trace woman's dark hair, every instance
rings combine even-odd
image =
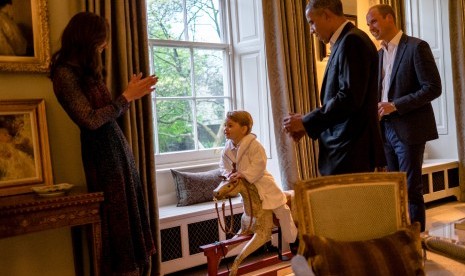
[[[12,5],[12,0],[0,0],[0,8],[2,8],[7,5],[9,4]]]
[[[97,50],[104,42],[109,40],[109,25],[105,18],[99,16],[93,13],[87,12],[80,12],[72,17],[70,21],[64,30],[61,39],[61,48],[52,56],[50,68],[50,77],[53,78],[57,66],[68,63],[77,67],[78,72],[84,80],[95,79],[102,79],[102,74],[103,68],[101,55]]]

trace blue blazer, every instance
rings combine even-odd
[[[347,23],[333,47],[326,69],[320,94],[321,107],[313,110],[304,116],[302,120],[307,133],[312,139],[318,139],[319,149],[319,171],[323,175],[373,171],[377,167],[385,166],[385,159],[377,113],[377,106],[378,98],[377,94],[378,64],[377,50],[370,38],[362,31],[355,27],[352,23]]]
[[[438,134],[433,110],[431,102],[442,94],[442,89],[440,76],[432,53],[428,43],[420,39],[403,34],[399,42],[392,70],[389,90],[388,91],[388,101],[394,102],[397,112],[391,114],[386,118],[391,121],[398,137],[406,144],[417,144],[438,138]],[[378,81],[379,97],[381,101],[382,89],[382,81],[383,49],[378,52],[379,56],[379,77]],[[384,120],[380,122],[383,124]]]

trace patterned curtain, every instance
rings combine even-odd
[[[449,0],[449,14],[450,36],[451,57],[452,63],[452,75],[454,92],[455,112],[457,132],[459,167],[459,180],[461,191],[461,201],[465,201],[465,173],[464,169],[465,155],[465,86],[465,50],[463,46],[465,45],[465,31],[464,27],[465,19],[465,0]]]
[[[267,66],[270,89],[276,140],[283,189],[293,189],[294,184],[301,179],[317,177],[317,143],[305,137],[297,145],[283,132],[282,125],[283,118],[290,112],[305,114],[319,105],[319,95],[316,78],[316,71],[314,61],[314,46],[305,15],[306,0],[289,0],[275,1],[263,0],[263,9]]]
[[[87,11],[96,13],[106,18],[111,25],[111,49],[105,50],[105,63],[107,70],[107,84],[114,97],[120,95],[127,86],[129,78],[133,73],[142,72],[145,77],[150,73],[149,66],[145,0],[84,0]],[[160,266],[161,260],[158,234],[159,226],[155,164],[155,152],[153,136],[152,101],[150,96],[146,96],[131,103],[130,109],[119,122],[128,141],[132,148],[136,163],[138,167],[145,195],[145,199],[155,243],[157,247],[157,253],[152,258],[151,266],[144,275],[160,275]]]

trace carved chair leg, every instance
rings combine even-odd
[[[75,271],[75,275],[79,276],[84,275],[83,254],[82,234],[82,230],[80,227],[74,226],[75,227],[71,227],[72,243],[74,262]]]

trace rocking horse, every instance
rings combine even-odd
[[[235,259],[228,275],[233,276],[237,274],[241,262],[248,256],[262,246],[271,239],[272,232],[275,225],[272,210],[266,210],[262,209],[262,203],[255,185],[248,183],[245,179],[241,179],[234,181],[224,179],[213,192],[214,200],[223,200],[240,194],[243,200],[244,210],[241,219],[241,227],[234,237],[229,240],[228,246],[228,250],[238,246],[240,242],[250,239]],[[209,275],[216,275],[211,270],[218,270],[218,261],[221,256],[217,253],[218,260],[213,260],[213,258],[209,258]],[[226,224],[226,220],[224,220],[225,225],[223,226],[219,218],[220,225],[223,231],[227,233],[232,231],[232,225],[228,228]],[[202,249],[204,252],[208,249],[203,245]],[[280,251],[279,259],[283,259]],[[217,212],[219,216],[218,206],[216,206]],[[281,242],[279,237],[279,249]],[[223,217],[224,215],[224,204],[223,206]],[[232,216],[230,221],[233,221]],[[288,198],[291,196],[287,194]],[[212,265],[216,267],[211,268]]]

